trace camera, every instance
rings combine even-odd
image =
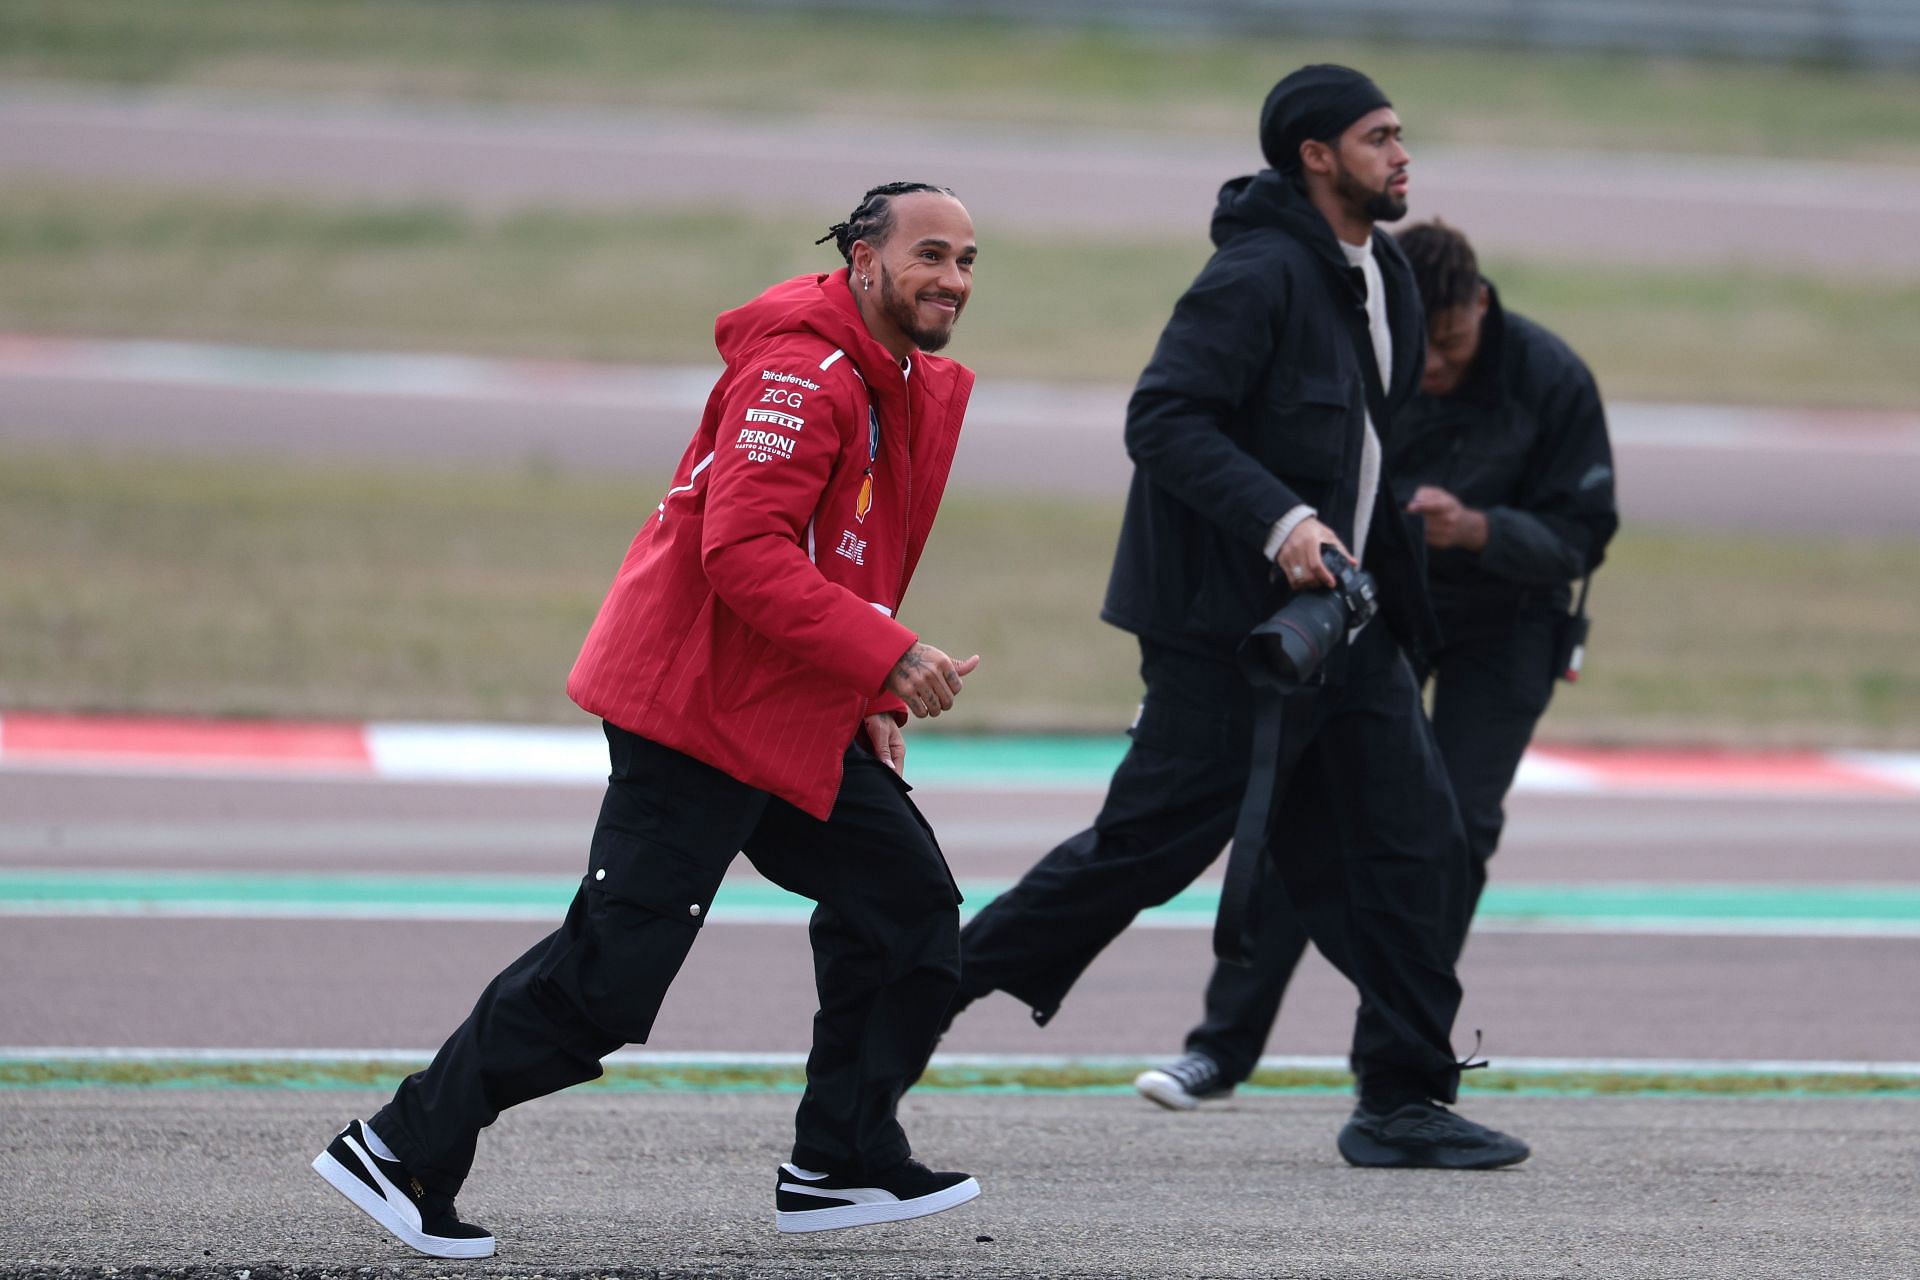
[[[1299,592],[1251,632],[1241,650],[1241,664],[1259,684],[1301,684],[1310,681],[1341,639],[1373,618],[1378,609],[1374,579],[1330,545],[1321,546],[1321,558],[1337,584],[1333,588]]]

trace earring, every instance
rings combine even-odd
[[[863,291],[870,291],[871,281],[870,277],[863,275],[862,279],[863,285]]]

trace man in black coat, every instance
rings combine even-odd
[[[1435,222],[1410,227],[1398,237],[1425,303],[1429,340],[1421,395],[1396,419],[1385,450],[1399,501],[1423,520],[1430,559],[1428,585],[1446,641],[1429,655],[1435,733],[1464,823],[1471,860],[1470,903],[1477,904],[1504,821],[1504,799],[1565,660],[1557,643],[1569,620],[1570,582],[1597,569],[1617,525],[1611,451],[1598,390],[1585,364],[1553,333],[1504,309],[1463,234]],[[1187,1036],[1185,1056],[1164,1068],[1141,1074],[1135,1085],[1150,1099],[1177,1111],[1229,1094],[1256,1066],[1309,935],[1280,894],[1264,896],[1251,966],[1218,964],[1206,992],[1206,1018]]]
[[[1408,161],[1396,113],[1373,82],[1348,68],[1314,65],[1282,79],[1261,111],[1261,146],[1272,168],[1225,184],[1212,223],[1215,254],[1180,300],[1130,401],[1124,439],[1136,465],[1102,617],[1139,637],[1146,695],[1096,824],[1058,846],[963,930],[962,983],[952,1012],[996,989],[1015,995],[1045,1024],[1089,963],[1146,907],[1169,900],[1216,858],[1234,830],[1253,768],[1253,696],[1235,656],[1251,629],[1298,593],[1335,585],[1321,548],[1356,549],[1379,586],[1380,616],[1332,653],[1320,682],[1287,698],[1269,781],[1278,819],[1263,832],[1279,882],[1316,943],[1356,984],[1363,1000],[1353,1048],[1360,1104],[1338,1138],[1342,1155],[1355,1164],[1489,1169],[1526,1158],[1526,1144],[1449,1112],[1461,1069],[1449,1039],[1460,996],[1452,955],[1467,904],[1467,859],[1461,827],[1406,656],[1436,639],[1420,548],[1385,483],[1379,440],[1422,376],[1424,322],[1410,271],[1391,238],[1373,227],[1404,215]],[[1333,831],[1336,839],[1293,839],[1297,826]]]

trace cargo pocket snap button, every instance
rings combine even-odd
[[[688,912],[691,917],[698,918],[702,912],[702,908],[698,903],[689,905]]]
[[[606,870],[603,868],[595,871],[594,877],[596,881],[604,880],[606,875]]]

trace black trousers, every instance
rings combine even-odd
[[[1466,855],[1460,825],[1411,671],[1383,626],[1373,625],[1355,639],[1345,684],[1311,689],[1286,700],[1279,797],[1269,843],[1274,858],[1262,898],[1282,891],[1318,945],[1357,986],[1363,1003],[1353,1046],[1363,1091],[1404,1090],[1451,1100],[1459,1079],[1449,1034],[1460,997],[1451,954],[1465,907]],[[962,930],[962,984],[956,1007],[998,989],[1027,1002],[1040,1024],[1050,1019],[1088,964],[1145,908],[1165,901],[1194,881],[1231,838],[1249,772],[1251,724],[1249,688],[1232,665],[1142,642],[1146,701],[1095,825],[1058,846]]]
[[[810,926],[819,1004],[791,1159],[802,1167],[848,1173],[884,1170],[906,1158],[911,1149],[895,1115],[899,1098],[930,1055],[958,978],[958,892],[929,826],[908,798],[906,784],[858,743],[848,750],[844,784],[825,823],[686,756],[607,724],[612,770],[583,881],[561,926],[497,975],[427,1069],[408,1078],[370,1123],[429,1189],[455,1194],[471,1168],[479,1132],[510,1106],[600,1076],[600,1058],[627,1042],[645,1042],[665,993],[699,933],[729,863],[742,850],[768,880],[817,902]]]
[[[1483,619],[1476,635],[1471,618],[1458,620],[1462,638],[1439,650],[1432,667],[1434,733],[1463,821],[1469,854],[1469,921],[1487,881],[1487,863],[1497,849],[1504,822],[1504,800],[1552,691],[1553,614],[1521,613],[1512,627],[1489,632]],[[1266,1045],[1288,985],[1309,941],[1307,928],[1282,895],[1268,894],[1260,899],[1252,967],[1217,964],[1205,992],[1205,1018],[1187,1035],[1186,1048],[1212,1057],[1229,1081],[1240,1082],[1252,1073]],[[1467,940],[1465,928],[1453,944],[1456,956]]]

